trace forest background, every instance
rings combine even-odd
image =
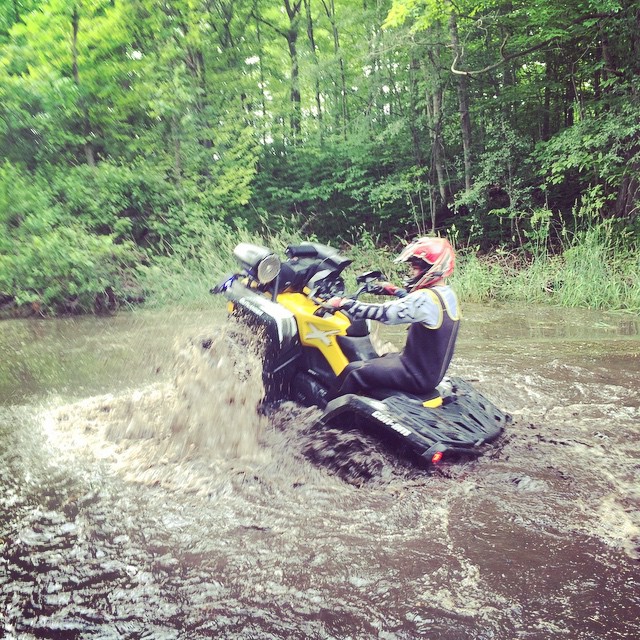
[[[0,306],[7,314],[88,312],[146,300],[169,303],[205,292],[232,263],[231,248],[239,240],[273,243],[277,248],[301,238],[316,239],[350,251],[357,267],[386,267],[396,278],[389,259],[402,243],[420,234],[448,235],[460,255],[456,283],[466,300],[521,300],[639,311],[640,77],[640,1],[629,0],[191,0],[0,0]]]

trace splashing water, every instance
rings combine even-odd
[[[199,491],[207,488],[199,485],[222,466],[231,466],[241,460],[257,460],[267,454],[260,442],[267,419],[257,410],[264,393],[260,355],[255,336],[244,336],[242,348],[238,342],[238,326],[231,331],[223,331],[215,337],[195,339],[175,346],[174,376],[171,382],[155,384],[116,396],[110,394],[55,408],[47,414],[46,424],[50,439],[62,450],[76,455],[80,452],[110,461],[123,471],[127,478],[154,484],[172,485],[179,481],[185,489]],[[210,470],[203,474],[195,473],[195,466],[202,472]]]
[[[313,428],[320,411],[288,402],[256,412],[263,394],[260,358],[248,345],[261,342],[249,334],[240,340],[227,328],[209,340],[191,338],[211,323],[206,318],[191,326],[172,354],[170,380],[145,386],[135,382],[123,393],[95,396],[47,410],[47,439],[42,439],[40,415],[35,404],[0,413],[0,477],[4,489],[0,497],[0,629],[21,638],[106,637],[203,638],[374,638],[463,640],[559,637],[629,639],[638,637],[637,500],[637,394],[633,391],[638,370],[636,343],[606,341],[603,350],[612,363],[572,344],[549,360],[547,345],[530,342],[464,344],[454,374],[477,380],[478,389],[517,417],[500,446],[478,460],[445,468],[431,476],[402,465],[385,445],[356,431]],[[126,356],[126,347],[93,331],[91,345],[112,356],[114,344]],[[101,388],[101,376],[90,388]]]
[[[256,349],[240,350],[233,339],[225,334],[217,339],[201,341],[209,347],[204,350],[200,344],[191,344],[181,349],[178,355],[175,380],[176,396],[175,407],[170,421],[171,433],[176,440],[181,442],[183,450],[193,448],[217,453],[221,457],[239,457],[256,455],[260,435],[264,427],[264,419],[259,415],[258,408],[264,392],[261,380],[262,372],[260,354]]]
[[[418,473],[386,453],[377,440],[344,424],[344,428],[320,429],[313,427],[322,412],[316,407],[304,408],[290,401],[266,408],[260,406],[265,392],[262,380],[262,336],[240,323],[229,323],[219,335],[194,338],[175,345],[172,382],[154,384],[128,393],[92,397],[70,405],[58,406],[47,414],[48,437],[62,450],[76,456],[81,453],[111,462],[129,480],[203,494],[219,491],[233,473],[258,473],[262,476],[273,474],[286,483],[290,477],[305,482],[321,473],[356,486],[371,482],[385,482],[395,476]]]

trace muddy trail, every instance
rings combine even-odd
[[[204,315],[180,320],[180,331],[153,315],[131,323],[123,320],[58,323],[0,325],[0,349],[6,354],[0,424],[0,637],[20,639],[181,639],[220,638],[415,639],[634,639],[640,636],[639,396],[640,354],[637,320],[589,314],[566,320],[526,310],[479,310],[466,321],[451,372],[464,378],[515,418],[500,441],[483,457],[426,472],[396,457],[370,436],[347,430],[314,431],[318,410],[287,403],[266,413],[255,412],[262,393],[258,364],[251,349],[236,349],[227,338],[222,319],[212,331]],[[211,340],[211,349],[201,350],[202,339]],[[397,344],[402,335],[385,336]]]

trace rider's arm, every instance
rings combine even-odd
[[[388,282],[381,282],[368,287],[370,288],[366,291],[375,295],[383,295],[394,296],[398,298],[402,298],[409,294],[408,293],[407,290]]]
[[[409,294],[403,298],[382,304],[370,303],[365,303],[350,299],[342,299],[342,306],[353,319],[370,319],[391,325],[422,322],[430,326],[438,326],[442,317],[442,308],[435,294],[427,289],[422,289]]]

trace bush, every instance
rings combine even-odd
[[[94,310],[97,301],[104,299],[111,307],[128,297],[127,289],[136,287],[129,277],[133,264],[141,260],[141,255],[130,242],[115,243],[112,235],[100,235],[93,233],[77,220],[66,214],[55,204],[47,183],[37,177],[28,176],[12,165],[0,166],[0,300],[18,307],[29,307],[42,313],[53,312],[85,312]]]
[[[174,246],[172,255],[155,257],[150,264],[141,266],[137,270],[137,278],[141,284],[148,306],[181,305],[197,306],[210,303],[209,289],[224,275],[237,270],[238,264],[233,254],[233,250],[240,241],[263,245],[271,248],[283,258],[286,245],[297,243],[306,238],[302,238],[298,232],[289,228],[273,233],[265,229],[262,234],[249,231],[241,220],[236,220],[233,226],[221,222],[203,223],[200,227],[198,234],[192,237],[189,243],[186,237]]]
[[[180,236],[189,218],[185,213],[180,193],[159,169],[140,163],[130,167],[103,162],[95,167],[83,165],[67,169],[53,176],[53,196],[64,208],[66,213],[83,222],[86,228],[97,234],[112,236],[115,242],[133,240],[137,245],[150,247],[157,251],[164,251],[174,238]],[[195,218],[192,211],[191,219]]]

